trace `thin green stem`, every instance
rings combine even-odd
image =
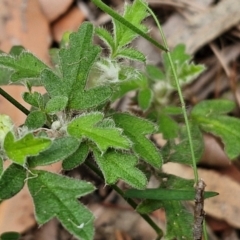
[[[28,115],[30,113],[28,109],[27,109],[12,97],[6,92],[1,88],[0,89],[0,95],[1,95],[11,103],[17,108],[25,114]]]
[[[163,232],[151,218],[146,214],[141,214],[139,213],[142,218],[154,229],[158,236],[158,238],[159,240],[162,236],[163,238]],[[110,187],[118,193],[121,197],[125,199],[125,200],[129,205],[133,207],[133,209],[136,209],[137,205],[133,200],[124,196],[124,193],[118,186],[114,185],[110,185]],[[95,166],[91,163],[89,161],[85,161],[85,164],[93,171],[99,176],[103,179],[104,179],[102,172]]]
[[[208,236],[207,232],[206,221],[204,217],[203,226],[203,232],[204,240],[208,240]]]
[[[175,67],[170,53],[169,50],[166,53],[170,64],[177,89],[181,104],[182,108],[182,112],[183,114],[188,136],[189,144],[191,155],[193,166],[195,180],[195,184],[197,184],[198,180],[198,174],[196,160],[193,145],[192,135],[191,134],[189,122],[187,114],[185,102],[182,94],[181,87],[179,83],[178,77],[176,73]],[[159,22],[157,18],[151,9],[142,1],[142,4],[144,4],[154,19],[157,25],[162,38],[165,49],[169,49],[166,39],[165,35]]]
[[[167,50],[164,46],[160,44],[155,40],[145,33],[138,28],[136,27],[125,19],[120,15],[117,13],[111,8],[105,4],[100,0],[91,0],[92,2],[102,10],[107,13],[112,17],[127,27],[141,36],[153,44],[158,48],[162,50],[167,51]]]

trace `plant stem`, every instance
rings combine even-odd
[[[6,92],[1,88],[0,89],[0,95],[1,95],[11,103],[17,108],[25,114],[28,115],[30,113],[28,109],[27,109],[22,105],[18,102]]]
[[[154,229],[157,234],[159,240],[162,236],[163,238],[163,232],[157,225],[147,214],[143,214],[139,213],[142,218]],[[116,185],[110,185],[110,187],[118,193],[121,197],[125,199],[125,200],[129,205],[133,207],[133,209],[136,209],[137,205],[131,198],[127,198],[124,196],[124,192]],[[85,164],[93,171],[99,176],[103,179],[104,179],[102,172],[95,166],[87,160],[86,162],[85,160]]]
[[[185,124],[186,126],[189,144],[191,155],[194,173],[195,182],[195,186],[198,182],[198,173],[197,168],[195,155],[193,145],[192,137],[190,129],[190,127],[187,114],[185,102],[183,97],[181,89],[178,78],[172,59],[166,39],[165,35],[159,22],[157,18],[151,9],[142,1],[142,4],[144,4],[154,19],[158,27],[160,34],[162,38],[164,47],[168,50],[167,51],[166,53],[170,64],[177,89],[178,93],[182,108],[182,112],[184,117]]]
[[[155,40],[145,33],[138,28],[136,27],[131,23],[125,19],[120,15],[116,13],[113,9],[109,7],[100,0],[91,0],[92,2],[102,10],[107,13],[112,17],[127,27],[133,31],[137,33],[144,38],[153,44],[157,47],[162,50],[167,51],[167,50],[164,46],[160,44]]]

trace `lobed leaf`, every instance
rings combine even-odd
[[[147,134],[151,134],[155,132],[156,130],[156,126],[152,123],[145,119],[142,119],[135,116],[124,113],[117,113],[113,115],[113,118],[117,126],[123,129],[124,133],[133,143],[133,149],[136,154],[151,165],[158,168],[162,165],[162,160],[161,156],[159,152],[153,143],[148,139],[146,137]]]
[[[67,130],[70,135],[81,139],[85,137],[91,140],[97,145],[101,152],[105,152],[109,147],[120,149],[130,149],[131,143],[127,137],[122,134],[122,130],[114,126],[110,126],[98,125],[103,119],[104,115],[100,112],[90,112],[90,113],[82,115],[76,118],[71,122],[69,124]]]
[[[93,220],[94,218],[91,212],[76,199],[92,192],[94,190],[94,186],[90,183],[66,177],[48,172],[39,170],[35,170],[33,171],[38,177],[28,179],[28,187],[34,203],[36,216],[36,219],[39,224],[43,224],[55,217],[57,217],[64,227],[77,238],[87,240],[92,240],[94,231],[93,226]]]
[[[1,53],[0,56],[0,66],[14,71],[12,72],[11,77],[12,82],[16,82],[20,80],[31,79],[39,79],[40,75],[43,70],[48,68],[49,67],[31,53],[26,50],[22,50],[19,54],[9,54]]]
[[[89,23],[83,23],[79,29],[78,32],[70,34],[69,47],[63,48],[59,51],[60,67],[61,75],[57,75],[52,71],[48,69],[44,70],[41,75],[41,78],[45,87],[52,98],[58,96],[63,96],[68,98],[68,103],[67,107],[71,109],[85,109],[92,108],[104,103],[110,98],[112,91],[109,86],[100,86],[88,89],[86,89],[87,78],[90,70],[93,64],[96,60],[100,52],[101,51],[99,47],[92,44],[93,30],[93,25]]]
[[[132,5],[129,4],[125,4],[124,12],[123,16],[125,20],[126,20],[146,34],[147,30],[146,26],[142,25],[141,23],[148,15],[145,7],[141,0],[135,0]],[[113,18],[114,30],[114,35],[117,47],[120,48],[128,44],[134,40],[138,35],[138,34],[134,32],[124,25],[118,21],[114,19]]]
[[[227,116],[215,116],[211,115],[208,117],[206,117],[198,115],[193,115],[194,119],[199,125],[202,130],[206,132],[209,132],[221,138],[222,141],[224,145],[224,149],[227,155],[230,159],[236,159],[240,154],[240,120],[236,118]]]
[[[4,140],[4,149],[8,157],[14,162],[21,165],[25,165],[26,157],[31,156],[37,155],[42,151],[46,150],[51,144],[51,140],[46,138],[36,137],[33,136],[33,133],[29,133],[27,134],[22,138],[16,141],[12,132],[8,132]]]
[[[127,153],[123,153],[113,150],[108,150],[106,153],[102,154],[99,151],[95,150],[92,152],[94,153],[94,157],[101,170],[103,173],[105,180],[107,184],[112,184],[116,183],[119,179],[121,179],[130,185],[134,187],[142,189],[146,186],[147,182],[146,176],[138,169],[134,166],[136,165],[138,160],[134,155]]]

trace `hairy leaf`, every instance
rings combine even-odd
[[[192,165],[192,161],[188,138],[187,133],[186,127],[182,126],[180,129],[179,136],[179,142],[177,145],[173,139],[169,140],[166,145],[162,148],[161,152],[163,156],[165,163],[168,162],[175,162],[185,164]],[[191,132],[193,141],[193,147],[196,160],[196,161],[200,160],[204,150],[204,143],[202,138],[202,134],[199,128],[196,124],[191,124],[190,127]]]
[[[194,115],[194,118],[196,121],[205,132],[209,132],[221,138],[221,139],[224,144],[224,149],[227,155],[230,159],[236,159],[240,154],[240,120],[236,118],[227,116],[212,116],[206,117],[198,115],[198,116]]]
[[[46,138],[36,137],[34,137],[32,133],[30,133],[26,134],[23,138],[17,140],[16,141],[12,132],[8,132],[4,140],[4,149],[8,157],[14,162],[21,165],[24,165],[27,157],[30,156],[35,156],[39,154],[42,151],[46,150],[51,144],[51,140]]]
[[[62,164],[63,169],[68,170],[70,170],[78,166],[84,162],[87,157],[87,156],[89,152],[89,148],[86,142],[82,142],[77,150],[72,154],[69,157],[65,158]]]
[[[110,32],[105,29],[101,27],[97,27],[96,29],[95,27],[95,32],[104,42],[108,47],[110,51],[110,54],[115,51],[115,44],[113,36],[110,33]]]
[[[0,66],[8,69],[13,70],[11,77],[11,80],[14,82],[21,80],[28,79],[39,79],[41,71],[49,67],[31,53],[26,50],[22,50],[20,54],[18,55],[1,53],[0,56]]]
[[[176,138],[178,133],[179,127],[176,121],[175,121],[170,117],[167,114],[161,113],[160,112],[158,121],[159,127],[159,133],[160,131],[163,135],[164,139],[172,139]]]
[[[115,55],[115,57],[119,58],[123,58],[133,60],[135,61],[146,62],[146,56],[144,54],[137,50],[132,48],[122,48],[124,49],[120,49]]]
[[[146,33],[148,31],[147,30],[146,26],[145,26],[140,23],[146,18],[148,14],[147,15],[146,7],[142,4],[141,0],[135,0],[132,5],[128,4],[125,4],[125,7],[123,17],[129,22],[142,31]],[[116,45],[120,48],[128,44],[135,39],[138,35],[127,27],[118,21],[114,19],[113,18],[114,29],[114,33],[115,37]]]
[[[138,169],[134,166],[136,165],[138,160],[134,155],[127,153],[123,153],[113,150],[108,150],[106,153],[102,154],[98,151],[94,149],[94,156],[96,160],[96,161],[103,173],[105,180],[107,184],[113,184],[117,182],[119,179],[125,180],[124,181],[133,187],[142,189],[146,186],[147,182],[146,176]]]
[[[25,123],[23,124],[28,127],[28,129],[32,130],[35,129],[42,127],[46,122],[47,118],[46,119],[46,114],[44,112],[40,111],[34,111],[30,112],[26,119]]]
[[[204,117],[208,117],[213,116],[226,114],[232,111],[235,107],[236,106],[234,102],[229,100],[223,99],[219,99],[215,100],[206,100],[202,101],[193,107],[191,114],[192,116],[199,115],[203,116]]]
[[[156,126],[152,123],[147,120],[139,118],[135,116],[124,113],[117,113],[113,115],[114,122],[115,120],[116,125],[123,129],[124,133],[133,143],[133,149],[135,153],[145,161],[155,167],[160,167],[162,164],[162,159],[160,153],[152,142],[148,139],[147,139],[146,135],[154,133],[156,130]]]
[[[57,75],[52,71],[47,69],[42,72],[41,76],[43,83],[51,97],[63,96],[68,98],[68,108],[73,109],[86,109],[95,107],[107,101],[111,97],[112,92],[109,86],[100,86],[88,89],[86,89],[86,84],[88,75],[91,68],[93,64],[98,56],[100,52],[100,48],[92,44],[93,30],[93,25],[89,23],[83,23],[77,32],[70,35],[69,46],[60,50],[59,55],[61,62],[60,71],[61,69],[61,76]]]
[[[186,53],[185,50],[185,45],[181,44],[179,44],[170,52],[171,56],[179,81],[182,86],[188,83],[189,83],[201,74],[205,69],[204,65],[203,65],[191,63],[191,56]],[[165,78],[175,89],[175,82],[172,75],[172,70],[166,53],[163,53],[163,61],[165,69]]]
[[[28,187],[34,203],[36,215],[36,219],[39,224],[43,224],[55,217],[57,217],[64,227],[71,233],[76,237],[80,239],[89,240],[93,240],[93,222],[94,218],[92,214],[89,210],[82,205],[78,200],[76,199],[92,192],[94,188],[92,184],[87,182],[65,177],[59,175],[44,171],[36,170],[32,172],[34,172],[38,177],[28,179]]]
[[[54,114],[63,110],[64,110],[67,105],[68,101],[68,98],[64,96],[56,96],[54,97],[48,101],[46,105],[45,110],[48,114]]]
[[[24,92],[22,96],[25,102],[29,103],[31,105],[38,108],[43,108],[44,106],[44,99],[42,95],[38,92],[28,93],[30,92]]]
[[[141,89],[138,94],[138,103],[142,110],[147,110],[150,106],[152,102],[153,98],[153,93],[151,89],[149,88],[144,88],[146,89]]]
[[[52,164],[52,163],[63,160],[75,152],[79,146],[79,140],[73,137],[67,136],[68,137],[64,137],[56,139],[52,142],[52,144],[47,150],[43,151],[38,155],[33,157],[29,157],[27,162],[29,167],[34,167],[39,166]]]
[[[0,200],[7,199],[8,199],[12,197],[18,193],[23,187],[25,183],[26,174],[26,170],[21,166],[17,164],[13,163],[3,172],[3,173],[0,178]]]
[[[99,112],[93,112],[86,114],[82,115],[70,122],[67,129],[69,134],[76,137],[81,139],[85,137],[93,141],[98,147],[101,151],[101,152],[105,152],[109,147],[120,149],[129,149],[131,145],[131,143],[128,138],[123,135],[122,134],[122,130],[113,126],[109,126],[99,125],[100,122],[103,121],[103,117],[104,117],[103,113]]]

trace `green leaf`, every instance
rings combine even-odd
[[[85,22],[81,26],[77,32],[70,35],[69,47],[63,48],[59,51],[59,57],[61,61],[60,71],[61,69],[61,75],[57,75],[52,71],[48,69],[44,70],[41,75],[42,80],[45,87],[49,94],[52,98],[58,96],[63,96],[68,98],[68,108],[77,110],[84,109],[92,108],[104,103],[110,98],[112,91],[109,86],[100,86],[88,89],[86,89],[86,84],[88,75],[91,68],[93,64],[96,60],[100,52],[100,48],[92,44],[93,30],[93,25],[89,23]]]
[[[26,174],[26,170],[21,166],[17,164],[13,163],[3,172],[3,173],[0,178],[0,200],[7,199],[11,198],[12,197],[18,193],[23,187],[25,183]]]
[[[0,240],[19,240],[20,236],[21,235],[17,232],[6,232],[0,235]]]
[[[32,92],[34,93],[28,92],[24,92],[22,96],[22,97],[24,100],[24,101],[37,108],[43,108],[44,106],[44,99],[42,95],[38,92]]]
[[[43,151],[38,155],[33,157],[29,157],[27,162],[29,167],[33,167],[45,165],[48,165],[58,161],[63,160],[68,157],[72,154],[78,149],[79,145],[79,140],[73,137],[67,136],[68,137],[64,137],[56,139],[52,142],[52,144],[49,148],[44,151]]]
[[[135,153],[145,161],[152,165],[153,166],[159,168],[162,164],[162,159],[160,153],[152,142],[148,139],[146,137],[147,134],[151,134],[155,132],[156,132],[156,126],[152,123],[145,119],[143,119],[124,113],[117,113],[113,115],[113,118],[117,126],[123,129],[124,133],[133,143],[133,147],[132,147]]]
[[[45,111],[49,114],[54,114],[63,110],[66,108],[68,102],[68,98],[64,96],[56,96],[52,98],[47,102],[45,109]]]
[[[62,166],[64,170],[70,170],[80,165],[84,162],[87,157],[89,152],[89,148],[87,144],[84,142],[82,142],[77,150],[72,154],[68,157],[63,160]]]
[[[3,160],[1,156],[0,159],[0,178],[3,172]]]
[[[22,52],[26,51],[24,47],[19,45],[15,46],[13,46],[10,51],[9,54],[13,56],[19,56]]]
[[[234,102],[229,100],[223,99],[220,99],[216,100],[206,100],[202,101],[193,107],[191,114],[194,118],[195,115],[200,115],[203,117],[208,117],[214,115],[221,115],[226,114],[232,111],[236,106]]]
[[[168,140],[169,139],[173,139],[177,137],[179,128],[178,124],[170,117],[167,114],[161,113],[160,112],[158,121],[159,127],[159,133],[160,131],[163,135],[164,139]]]
[[[140,23],[148,16],[145,5],[139,0],[135,0],[132,5],[128,4],[125,4],[124,12],[123,16],[125,20],[126,20],[145,33],[147,32],[147,27]],[[113,18],[114,29],[114,33],[115,37],[116,45],[119,49],[120,48],[128,44],[134,40],[138,35],[138,34],[134,32],[124,25],[118,21],[114,19]]]
[[[201,74],[205,69],[204,65],[203,65],[191,63],[191,56],[186,53],[185,50],[185,45],[181,44],[179,44],[172,50],[170,54],[179,80],[181,86],[185,85],[185,84],[189,83]],[[166,77],[165,77],[170,84],[175,88],[176,88],[174,78],[173,80],[172,70],[166,53],[163,53],[163,61],[166,73]]]
[[[39,154],[42,151],[46,150],[51,144],[51,140],[46,138],[40,138],[36,137],[31,133],[26,134],[24,137],[16,141],[12,132],[8,132],[4,140],[4,150],[5,150],[8,157],[14,162],[21,165],[24,165],[27,157],[30,156],[35,156]]]
[[[46,65],[40,60],[31,53],[26,50],[23,50],[19,55],[15,55],[5,54],[4,53],[0,54],[0,66],[14,71],[12,75],[11,76],[11,80],[14,82],[21,80],[30,79],[39,79],[40,74],[42,70],[48,68],[48,66]]]
[[[166,145],[162,148],[161,152],[163,156],[165,163],[170,162],[175,162],[190,165],[192,165],[192,161],[187,133],[186,127],[182,126],[180,129],[179,136],[179,143],[177,144],[172,140],[168,141]],[[196,124],[191,124],[190,127],[191,132],[192,136],[193,146],[196,161],[200,160],[204,150],[204,143],[202,138],[202,134],[199,128]]]
[[[91,212],[76,199],[92,192],[94,188],[92,184],[87,182],[74,179],[62,176],[48,172],[39,170],[35,170],[34,172],[38,176],[28,180],[28,187],[34,203],[37,223],[41,225],[45,223],[51,219],[57,217],[64,227],[77,238],[87,240],[92,240],[94,231],[93,226],[93,222],[94,218]]]
[[[142,110],[144,110],[144,111],[148,109],[151,105],[153,98],[153,93],[151,89],[149,88],[144,88],[146,89],[141,89],[138,93],[138,103]]]
[[[148,189],[144,190],[132,189],[126,191],[125,193],[125,197],[134,198],[144,199],[159,200],[183,200],[185,201],[190,200],[194,200],[195,198],[195,190],[188,190],[170,189],[157,188],[155,189]],[[204,198],[209,198],[218,195],[218,193],[214,192],[204,192]]]
[[[101,40],[105,41],[104,42],[108,47],[110,51],[110,54],[115,51],[115,44],[113,36],[111,35],[109,31],[108,31],[104,28],[100,27],[96,27],[95,30],[95,32]]]
[[[147,64],[146,69],[148,76],[149,77],[154,81],[160,80],[164,80],[165,78],[165,76],[163,72],[157,67],[153,65],[148,65]]]
[[[25,123],[23,124],[29,128],[27,129],[33,130],[39,128],[40,128],[46,123],[47,117],[46,119],[46,114],[41,111],[34,111],[30,112],[26,119]]]
[[[90,112],[92,113],[84,114],[82,115],[70,122],[67,129],[68,133],[73,136],[81,139],[85,137],[89,139],[95,143],[101,151],[101,152],[105,152],[109,147],[120,149],[129,149],[131,145],[131,143],[128,138],[122,135],[122,130],[113,126],[97,126],[103,119],[104,115],[100,112]]]
[[[146,62],[146,56],[144,54],[137,50],[132,48],[123,48],[119,50],[118,51],[115,55],[114,57],[119,58],[129,59],[131,60],[143,62]]]
[[[198,123],[202,130],[206,132],[209,132],[221,138],[221,139],[224,144],[224,149],[227,155],[230,159],[236,159],[240,154],[240,120],[236,118],[227,116],[215,116],[203,117],[199,115],[198,116],[194,116],[194,120]]]
[[[161,111],[165,114],[170,115],[182,115],[182,109],[181,107],[171,106],[167,106]]]
[[[134,155],[115,151],[116,150],[110,150],[103,154],[96,150],[94,150],[94,156],[96,161],[100,168],[103,173],[105,180],[107,184],[113,184],[117,182],[119,179],[125,180],[124,181],[133,187],[142,189],[146,186],[147,182],[146,176],[138,169],[134,166],[136,165],[138,160]]]
[[[165,239],[182,239],[183,237],[186,239],[192,239],[193,233],[191,226],[194,220],[192,214],[186,210],[181,201],[173,200],[168,200],[164,201],[160,200],[145,200],[137,207],[137,211],[141,213],[148,213],[160,208],[164,208],[165,210],[167,222],[166,226],[167,226]],[[173,189],[186,190],[193,190],[194,181],[192,180],[185,179],[169,174],[161,173],[162,180],[161,183],[161,188]]]

